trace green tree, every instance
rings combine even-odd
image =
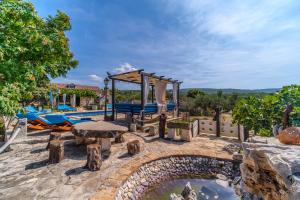
[[[0,82],[0,116],[13,116],[18,110],[22,110],[19,104],[21,100],[33,98],[32,92],[37,87],[43,87],[49,83],[49,78],[54,78],[65,75],[71,69],[75,67],[79,63],[73,57],[72,51],[70,51],[68,38],[66,37],[65,32],[71,29],[70,18],[62,12],[58,11],[55,16],[50,16],[45,19],[41,18],[36,12],[32,3],[19,0],[2,0],[0,3]]]
[[[200,91],[202,90],[196,89],[189,89],[186,96],[191,98],[195,98],[199,95],[204,95],[204,92]]]
[[[255,97],[255,96],[242,99],[238,102],[233,110],[233,117],[234,121],[245,126],[250,130],[253,130],[260,135],[271,136],[272,124],[278,124],[283,126],[284,116],[285,111],[288,106],[292,106],[293,109],[291,113],[290,120],[287,124],[296,123],[300,118],[300,85],[292,85],[290,86],[285,86],[278,92],[274,94],[268,95],[261,97]]]

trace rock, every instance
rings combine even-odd
[[[297,174],[300,170],[300,146],[291,146],[280,144],[277,140],[267,138],[267,143],[253,143],[245,142],[242,144],[244,153],[243,163],[241,165],[242,185],[246,192],[252,193],[266,200],[293,200],[300,199],[300,181],[297,177]]]
[[[197,196],[196,193],[192,188],[190,184],[190,182],[188,182],[184,188],[181,194],[182,195],[177,195],[174,193],[171,194],[169,199],[172,200],[197,200]]]
[[[173,192],[170,196],[169,200],[184,200],[184,199],[181,195],[177,195],[174,193]]]
[[[295,145],[300,144],[300,127],[290,127],[285,129],[277,136],[280,142],[284,144],[290,144]]]
[[[242,161],[243,159],[243,155],[237,152],[234,152],[232,157],[234,161],[235,160],[238,161]]]
[[[221,180],[226,181],[229,179],[224,175],[222,174],[217,174],[216,177]]]
[[[182,197],[186,200],[197,200],[197,196],[195,192],[192,188],[190,184],[190,182],[188,182],[185,187],[181,194]]]

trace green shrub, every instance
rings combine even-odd
[[[268,129],[260,129],[258,133],[258,135],[264,137],[268,137],[272,136],[272,131]]]

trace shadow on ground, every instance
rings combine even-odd
[[[40,168],[48,165],[48,159],[46,159],[44,160],[35,162],[28,164],[25,166],[25,170],[28,170]]]

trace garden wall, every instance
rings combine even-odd
[[[239,126],[230,122],[221,122],[220,125],[221,132],[221,136],[235,137],[238,138],[239,131],[241,133],[243,133],[243,126]],[[216,121],[214,121],[211,119],[200,119],[200,133],[206,133],[216,135]]]

